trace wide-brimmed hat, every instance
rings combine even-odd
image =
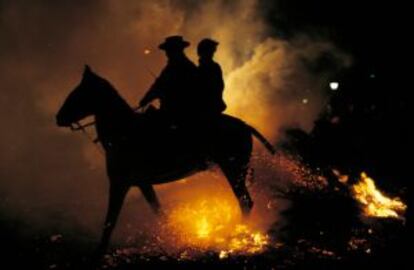
[[[176,36],[170,36],[166,38],[164,42],[159,45],[159,49],[163,50],[174,49],[183,49],[189,46],[190,44],[190,43],[184,40],[182,36],[178,36],[178,35]]]

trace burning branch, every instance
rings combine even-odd
[[[361,172],[360,181],[353,185],[351,189],[354,197],[363,207],[363,215],[371,217],[378,217],[395,218],[404,219],[403,215],[407,207],[399,198],[390,198],[386,196],[379,190],[377,188],[373,179],[369,177],[365,172]]]

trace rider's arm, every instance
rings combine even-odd
[[[150,88],[143,98],[141,100],[139,104],[141,107],[145,106],[151,102],[155,99],[159,97],[159,88],[156,87],[155,82]]]
[[[151,102],[155,99],[160,98],[161,94],[162,95],[165,83],[163,78],[166,76],[162,74],[164,73],[163,71],[160,75],[151,86],[145,95],[141,100],[139,105],[142,107],[145,106]]]

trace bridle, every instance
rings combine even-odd
[[[96,121],[92,121],[88,123],[84,124],[83,125],[78,122],[80,121],[73,122],[70,126],[71,131],[79,131],[86,132],[85,128],[92,126],[94,126],[96,123]],[[145,108],[148,106],[137,106],[139,107],[134,107],[133,110],[135,112],[145,111]]]
[[[70,126],[71,131],[85,131],[85,128],[92,126],[96,125],[95,124],[95,121],[90,122],[82,125],[82,123],[81,125],[78,121],[73,123]]]
[[[85,136],[90,141],[95,145],[100,142],[100,140],[97,136],[97,138],[92,138],[88,133],[86,129],[87,128],[96,125],[96,121],[92,121],[88,123],[84,124],[82,124],[78,121],[75,122],[70,124],[70,130],[73,131],[81,131]],[[147,106],[139,106],[132,109],[136,112],[142,111],[146,111],[145,110]],[[104,153],[101,148],[98,147],[98,151],[102,154],[104,154]]]

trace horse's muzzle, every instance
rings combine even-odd
[[[60,118],[59,113],[56,117],[56,122],[57,126],[62,127],[67,127],[71,126],[71,123],[67,121],[65,121],[61,116]]]

